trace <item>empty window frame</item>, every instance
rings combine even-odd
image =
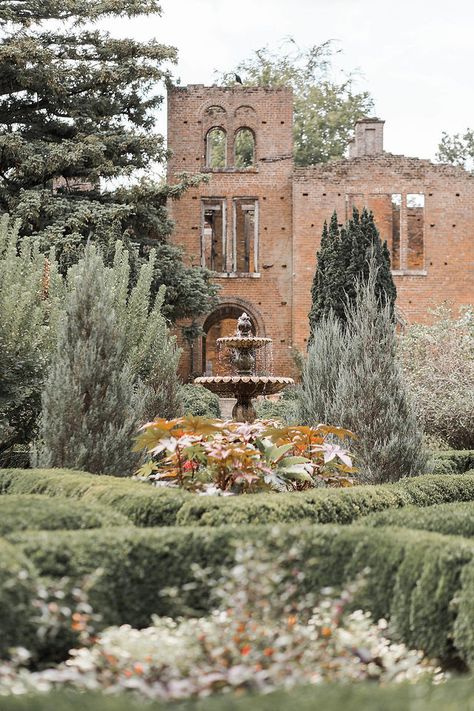
[[[401,216],[402,194],[391,194],[391,268],[398,271],[401,267],[400,247],[401,243]]]
[[[346,220],[352,219],[353,213],[353,209],[355,208],[361,213],[363,209],[366,205],[365,194],[346,194]]]
[[[258,201],[253,198],[234,198],[233,203],[233,271],[243,273],[253,273],[258,272]]]
[[[206,167],[218,169],[227,167],[227,137],[226,132],[221,128],[215,127],[210,129],[206,135]]]
[[[253,132],[248,128],[241,128],[235,133],[234,142],[234,164],[236,168],[247,168],[252,167],[255,163],[255,138]]]
[[[424,268],[424,217],[425,197],[423,193],[413,193],[406,196],[406,201],[407,215],[406,219],[407,231],[407,263],[406,265],[408,269],[420,270]]]
[[[202,215],[201,226],[201,265],[215,272],[226,272],[226,204],[224,199],[214,199],[212,200],[203,200],[201,206]]]

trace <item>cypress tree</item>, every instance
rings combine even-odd
[[[381,307],[388,303],[393,318],[396,290],[391,273],[389,252],[386,242],[382,243],[374,219],[373,214],[364,209],[361,214],[354,208],[352,217],[343,228],[339,229],[336,211],[332,216],[329,228],[324,224],[320,250],[317,255],[317,266],[312,287],[312,306],[309,314],[310,330],[309,344],[313,341],[313,332],[318,322],[332,312],[342,323],[346,323],[346,301],[353,302],[356,298],[356,283],[360,280],[365,283],[368,279],[369,257],[375,259],[377,270],[375,289],[378,300]]]
[[[114,291],[107,276],[102,259],[94,246],[88,246],[83,259],[68,273],[69,291],[66,301],[66,315],[59,332],[56,352],[42,393],[42,411],[38,441],[33,456],[33,464],[44,467],[65,467],[85,470],[94,473],[125,475],[132,473],[138,462],[137,455],[131,452],[132,440],[142,420],[146,393],[124,357],[125,341],[117,322],[114,306]]]

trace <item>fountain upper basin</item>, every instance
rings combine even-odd
[[[256,376],[237,375],[233,376],[205,376],[196,378],[194,382],[203,386],[215,393],[221,396],[228,396],[240,398],[238,396],[254,397],[261,395],[269,395],[278,393],[286,387],[294,384],[294,380],[288,377],[268,376]]]

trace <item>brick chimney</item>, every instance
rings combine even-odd
[[[349,143],[349,158],[375,155],[379,155],[383,153],[383,133],[384,121],[375,117],[373,118],[365,118],[356,122],[355,127],[355,137]]]

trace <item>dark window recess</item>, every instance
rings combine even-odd
[[[253,199],[239,198],[234,200],[234,270],[238,272],[247,273],[258,272],[256,255],[257,251],[257,202]]]
[[[201,239],[201,265],[213,271],[218,272],[222,272],[226,271],[225,245],[225,206],[224,201],[216,201],[212,203],[203,203],[203,223]]]
[[[407,269],[423,269],[424,263],[424,216],[425,196],[421,193],[415,193],[413,194],[407,194],[406,200],[407,214]]]

